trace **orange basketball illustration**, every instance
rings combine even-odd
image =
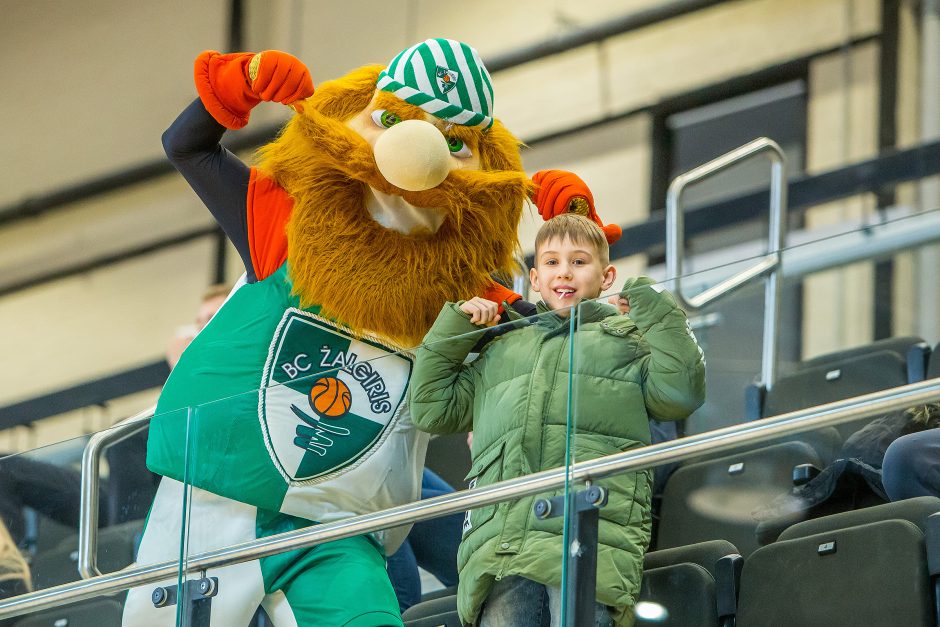
[[[350,389],[342,380],[334,377],[322,377],[315,382],[309,394],[309,402],[314,411],[322,417],[337,418],[342,416],[349,410],[352,401]]]

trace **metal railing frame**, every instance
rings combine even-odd
[[[0,619],[60,606],[97,596],[119,592],[129,588],[175,578],[181,569],[188,573],[203,573],[208,570],[405,524],[465,511],[469,509],[561,488],[569,476],[572,481],[594,480],[622,472],[649,468],[694,457],[871,416],[940,400],[940,379],[933,379],[739,425],[733,426],[631,451],[574,464],[569,469],[562,467],[496,483],[485,487],[462,491],[336,522],[298,530],[191,556],[183,564],[173,561],[135,567],[25,594],[0,602]],[[140,425],[129,421],[125,426],[101,434],[104,438],[126,436]],[[136,422],[145,422],[146,418],[137,415]],[[86,527],[81,530],[83,536],[92,531]]]
[[[101,574],[97,567],[97,536],[99,509],[99,500],[100,458],[105,448],[124,440],[146,428],[154,414],[156,407],[152,406],[106,430],[95,434],[90,438],[83,452],[81,470],[78,559],[78,570],[83,578],[87,579]]]
[[[667,191],[666,212],[667,235],[666,240],[666,265],[671,289],[679,304],[690,313],[697,312],[709,304],[758,278],[765,277],[765,308],[763,332],[761,382],[767,390],[772,389],[776,376],[777,344],[780,290],[781,253],[785,242],[787,206],[786,157],[779,145],[769,138],[762,137],[678,176],[672,181]],[[681,205],[682,194],[687,187],[726,170],[732,166],[766,152],[771,161],[770,214],[767,254],[750,267],[693,297],[687,298],[682,294],[681,285],[684,256],[684,214]]]

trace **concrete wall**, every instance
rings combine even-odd
[[[577,171],[591,185],[603,217],[625,224],[644,220],[649,213],[652,120],[647,108],[670,98],[807,55],[831,51],[810,63],[807,167],[815,173],[877,154],[878,42],[850,47],[850,41],[879,33],[881,4],[875,0],[737,0],[495,74],[496,115],[533,147],[524,153],[526,169],[565,168]],[[5,69],[0,111],[5,122],[0,179],[0,207],[160,157],[160,133],[193,97],[191,60],[203,48],[226,48],[228,2],[125,3],[114,0],[41,1],[9,4],[0,26],[0,47]],[[1,406],[159,358],[174,328],[191,320],[202,289],[211,281],[214,246],[203,239],[0,298]],[[459,37],[475,45],[486,59],[592,24],[661,3],[654,0],[578,2],[574,0],[463,3],[452,0],[349,0],[342,2],[247,1],[247,49],[286,48],[305,60],[318,83],[367,62],[385,62],[408,43],[430,36]],[[154,240],[211,224],[211,219],[187,186],[174,175],[77,204],[43,217],[0,226],[0,288],[29,276],[146,245]],[[868,263],[812,279],[807,283],[803,351],[808,355],[870,340],[871,270]],[[119,417],[127,404],[115,403],[114,408],[70,417],[56,428],[9,435],[9,446],[23,448],[102,426]],[[871,198],[858,198],[810,212],[806,224],[819,226],[872,211]],[[251,125],[285,119],[281,106],[259,106]],[[613,121],[553,141],[535,139],[614,117]],[[640,255],[619,264],[623,275],[644,271],[647,260]],[[524,244],[531,242],[538,216],[529,212],[519,231]],[[228,274],[232,280],[241,272],[237,256],[230,253]],[[906,46],[911,47],[915,28],[908,14]],[[914,323],[899,319],[899,330]]]

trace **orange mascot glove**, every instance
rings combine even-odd
[[[616,242],[622,234],[621,228],[616,224],[604,225],[596,212],[592,193],[584,181],[574,173],[560,170],[544,170],[536,173],[531,180],[538,186],[532,199],[542,217],[546,221],[558,215],[571,212],[582,215],[593,221],[602,229],[609,244]]]
[[[314,92],[311,76],[307,68],[299,59],[285,52],[270,50],[258,54],[248,53],[221,54],[215,51],[205,51],[198,56],[195,62],[194,74],[197,91],[204,105],[213,118],[228,129],[240,129],[247,124],[252,108],[261,101],[273,101],[287,105],[311,96]]]
[[[500,284],[495,281],[491,281],[489,285],[481,296],[486,299],[499,304],[498,311],[501,316],[505,310],[503,304],[511,304],[521,299],[521,295],[514,292],[510,289]]]

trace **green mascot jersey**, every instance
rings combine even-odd
[[[317,307],[302,309],[292,292],[286,261],[270,277],[239,287],[182,355],[163,389],[150,430],[147,463],[153,471],[234,500],[319,522],[331,521],[416,500],[426,438],[413,428],[404,397],[412,370],[411,355],[382,346],[376,339],[355,339],[338,324],[319,316]]]

